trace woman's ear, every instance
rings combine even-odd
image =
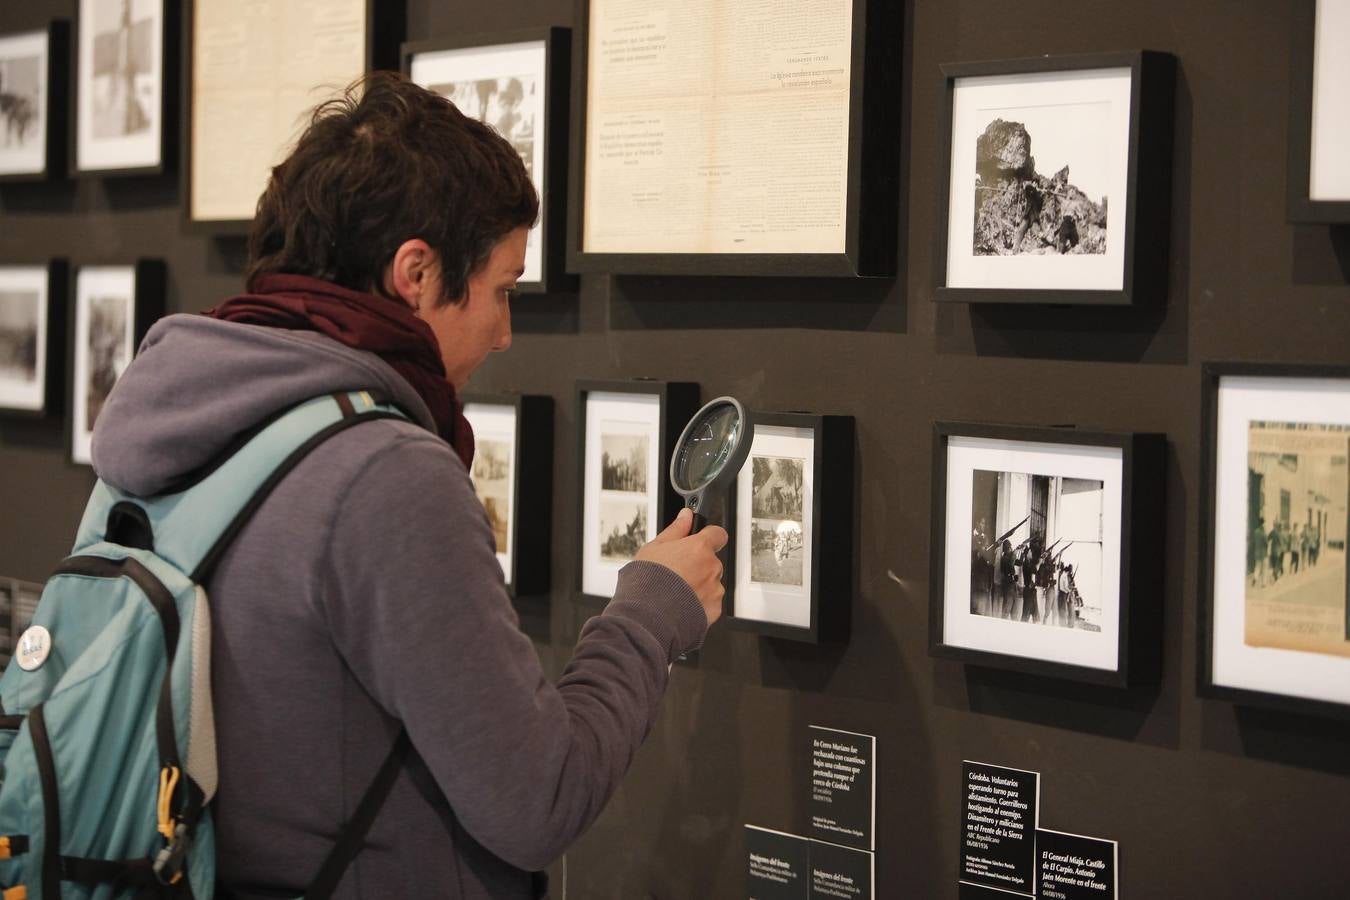
[[[404,242],[398,247],[392,260],[384,273],[384,286],[387,293],[401,299],[415,312],[420,310],[424,303],[429,307],[436,299],[430,295],[435,288],[433,275],[436,263],[436,255],[427,242],[418,237]]]

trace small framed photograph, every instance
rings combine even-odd
[[[41,180],[65,175],[67,79],[69,46],[69,24],[64,21],[54,21],[45,29],[0,35],[0,182]]]
[[[934,263],[936,300],[957,302],[1122,305],[1164,302],[1166,297],[1175,60],[1168,54],[1140,51],[942,65],[946,88],[945,120],[941,129],[945,178],[939,180],[941,222]]]
[[[1287,193],[1287,211],[1290,222],[1325,223],[1350,223],[1350,122],[1344,112],[1350,108],[1350,0],[1299,0],[1294,4]]]
[[[165,267],[160,260],[139,260],[132,266],[83,266],[76,270],[70,318],[70,356],[72,363],[70,413],[68,419],[68,444],[71,462],[87,465],[91,463],[91,440],[95,422],[114,384],[129,363],[151,324],[162,315],[164,307]]]
[[[548,593],[550,581],[550,557],[553,427],[553,398],[535,395],[471,393],[464,395],[464,413],[473,427],[476,448],[470,475],[493,530],[498,559],[508,588],[518,597]]]
[[[59,413],[62,408],[64,330],[67,284],[67,264],[62,260],[55,260],[44,266],[0,266],[0,417],[44,418]]]
[[[412,81],[451,100],[462,113],[492,126],[518,150],[541,200],[540,218],[528,236],[524,273],[518,281],[518,290],[527,293],[556,292],[575,289],[578,279],[565,273],[569,80],[571,34],[568,28],[552,27],[504,33],[465,35],[403,45],[403,69]]]
[[[80,0],[76,47],[74,168],[77,174],[114,175],[138,175],[161,174],[171,167],[173,144],[167,137],[176,133],[168,121],[173,111],[171,97],[176,88],[177,60],[176,28],[179,4],[162,0]]]
[[[699,389],[695,383],[634,380],[630,381],[583,381],[578,384],[580,487],[581,539],[579,543],[578,588],[583,599],[604,603],[614,595],[618,571],[675,516],[682,501],[669,482],[668,468],[675,441],[698,407]]]
[[[1264,364],[1206,364],[1203,376],[1205,464],[1201,567],[1201,693],[1239,703],[1338,716],[1350,715],[1350,586],[1346,572],[1346,546],[1350,489],[1346,463],[1350,455],[1350,367]]]
[[[768,636],[811,642],[845,640],[848,631],[853,577],[854,424],[852,417],[753,412],[754,436],[749,457],[737,480],[731,530],[734,558],[724,613],[729,623]]]
[[[1118,687],[1156,679],[1161,645],[1161,577],[1165,439],[1163,435],[941,422],[935,424],[932,588],[930,622],[930,653],[969,663]]]

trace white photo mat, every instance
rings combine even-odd
[[[114,355],[118,362],[117,377],[131,360],[134,351],[136,279],[135,268],[131,266],[83,267],[77,271],[74,321],[73,382],[71,416],[71,457],[74,462],[87,464],[92,461],[91,450],[92,429],[87,426],[90,398],[91,362],[90,351],[92,303],[98,299],[108,298],[122,302],[124,311],[124,327]]]
[[[1350,0],[1316,0],[1313,72],[1313,94],[1311,132],[1309,198],[1313,201],[1350,201],[1350,117],[1347,113],[1350,109]]]
[[[944,549],[943,643],[952,646],[1110,671],[1119,669],[1122,498],[1123,452],[1118,448],[1017,441],[952,435],[948,438]],[[975,614],[970,612],[973,475],[976,470],[1024,473],[1103,481],[1101,586],[1102,626],[1101,632],[1035,625]]]
[[[45,30],[0,36],[0,80],[7,107],[14,103],[0,124],[0,176],[11,175],[42,174],[47,164],[50,41],[49,31]]]
[[[815,536],[813,529],[815,502],[815,436],[812,428],[764,425],[756,427],[749,458],[738,476],[736,501],[734,614],[737,619],[758,621],[802,628],[811,627],[812,574],[814,569],[813,548]],[[752,578],[753,462],[754,457],[787,458],[801,460],[803,464],[802,505],[802,583],[800,587],[756,581]]]
[[[148,55],[148,71],[135,77],[134,88],[141,109],[148,121],[146,127],[133,133],[111,136],[98,136],[98,121],[125,101],[116,97],[123,88],[107,72],[96,76],[96,42],[102,29],[102,45],[108,53],[110,39],[120,42],[116,54],[134,52],[127,48],[114,26],[120,16],[121,0],[79,0],[76,100],[76,168],[82,171],[152,168],[162,165],[163,129],[163,74],[164,0],[131,0],[132,31],[144,36],[145,46],[140,46],[133,37],[130,44]]]
[[[547,190],[545,157],[546,135],[545,101],[548,95],[546,41],[540,39],[533,41],[422,52],[412,56],[409,66],[410,79],[417,84],[432,90],[451,84],[459,85],[489,79],[520,79],[524,93],[515,110],[520,122],[532,124],[531,148],[525,161],[542,204]],[[542,242],[539,220],[529,232],[525,257],[525,271],[518,281],[526,283],[541,282],[543,277]],[[477,117],[475,109],[460,108],[465,115]],[[486,123],[495,127],[497,123],[488,118]]]
[[[1350,380],[1339,379],[1244,376],[1224,376],[1219,379],[1215,425],[1214,542],[1212,581],[1211,680],[1216,687],[1243,689],[1350,705],[1350,657],[1269,647],[1253,647],[1245,643],[1248,470],[1248,435],[1251,421],[1350,425]]]
[[[46,390],[48,367],[51,363],[47,356],[50,303],[49,291],[50,273],[46,266],[0,266],[0,339],[5,342],[4,350],[12,353],[17,331],[33,328],[36,356],[31,378],[11,364],[14,360],[0,359],[0,408],[38,412],[47,408]]]
[[[503,443],[508,447],[507,459],[508,467],[506,478],[506,504],[507,522],[505,547],[498,547],[496,555],[507,584],[512,584],[512,559],[515,551],[516,515],[517,503],[516,490],[518,457],[517,436],[517,409],[511,404],[471,402],[464,405],[464,414],[472,426],[476,445],[481,448],[488,441]]]
[[[1126,226],[1132,74],[1128,67],[956,78],[953,86],[946,287],[954,288],[1077,290],[1122,290],[1124,283],[1124,250]],[[1083,177],[1101,190],[1086,190],[1093,203],[1107,197],[1107,242],[1104,254],[977,256],[972,250],[976,205],[976,140],[995,117],[1025,124],[1037,172],[1050,178],[1075,155],[1080,161],[1070,166],[1069,184]],[[1090,128],[1083,118],[1095,120]]]
[[[668,473],[660,466],[660,427],[662,411],[661,395],[621,392],[593,391],[586,394],[583,493],[583,548],[581,589],[587,596],[612,597],[616,588],[618,572],[625,563],[601,557],[600,529],[602,494],[609,493],[601,491],[602,435],[645,436],[648,440],[646,491],[647,542],[658,532],[658,501]]]

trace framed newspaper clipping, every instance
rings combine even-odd
[[[58,20],[41,29],[0,35],[0,182],[35,181],[66,176],[68,79],[69,67],[69,22]]]
[[[882,0],[804,0],[786,7],[743,0],[706,0],[695,14],[683,0],[582,0],[578,15],[578,73],[575,84],[568,264],[571,271],[640,274],[827,276],[894,275],[897,245],[901,66],[896,64],[904,6]]]
[[[68,266],[64,260],[53,260],[45,265],[21,266],[0,265],[0,418],[49,418],[63,410],[65,332],[64,328],[67,299]]]
[[[1342,365],[1214,364],[1203,367],[1204,465],[1200,569],[1201,634],[1199,683],[1201,694],[1245,704],[1344,717],[1350,714],[1350,586],[1346,568],[1350,442],[1350,367]]]
[[[402,70],[416,83],[450,99],[460,111],[493,127],[518,150],[540,198],[540,216],[528,237],[524,273],[516,284],[519,293],[550,293],[576,289],[577,279],[565,272],[569,85],[571,34],[568,28],[553,27],[490,34],[464,35],[402,45]]]
[[[1322,223],[1350,223],[1350,124],[1345,111],[1350,108],[1350,0],[1295,0],[1293,21],[1287,198],[1288,219],[1293,222]]]
[[[183,0],[186,38],[182,62],[185,82],[182,139],[186,157],[182,173],[185,229],[196,234],[246,235],[273,166],[282,161],[308,122],[308,113],[319,104],[340,95],[343,89],[372,68],[396,68],[398,47],[405,27],[405,4],[358,0],[307,0],[303,3],[240,3],[235,0]]]

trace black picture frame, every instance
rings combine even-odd
[[[461,398],[466,408],[473,404],[511,408],[514,414],[514,435],[515,466],[511,475],[515,514],[510,524],[512,547],[509,570],[503,574],[512,597],[545,595],[549,592],[551,580],[551,540],[554,401],[551,396],[510,393],[465,392]]]
[[[108,178],[164,175],[173,171],[178,161],[178,94],[180,78],[181,3],[177,0],[160,0],[162,20],[161,50],[160,127],[157,140],[159,163],[105,167],[86,166],[80,157],[79,97],[83,91],[92,90],[91,85],[83,84],[81,68],[80,32],[89,26],[78,17],[72,30],[70,59],[71,83],[68,121],[69,137],[69,173],[72,178]]]
[[[941,166],[938,181],[938,224],[933,261],[935,302],[1130,306],[1164,305],[1167,299],[1176,60],[1171,54],[1154,51],[1139,51],[1062,55],[1003,60],[943,64],[944,98],[939,133]],[[1122,280],[1120,289],[1083,289],[971,287],[949,287],[948,246],[951,206],[953,106],[957,79],[1004,75],[1008,76],[1128,68],[1131,76]]]
[[[46,299],[42,313],[46,317],[45,366],[37,375],[43,386],[42,403],[37,407],[0,405],[0,419],[15,420],[47,420],[56,418],[63,412],[65,404],[65,384],[66,314],[68,306],[69,266],[65,259],[50,259],[46,264],[31,267],[0,265],[0,271],[31,268],[37,270],[45,269]]]
[[[70,93],[70,21],[62,19],[51,21],[45,29],[31,29],[3,34],[0,38],[18,37],[24,34],[45,33],[47,50],[46,91],[44,114],[44,128],[43,169],[35,172],[0,172],[0,185],[11,183],[38,182],[63,178],[67,176],[68,122],[68,105]]]
[[[933,478],[929,637],[929,655],[969,664],[1117,688],[1156,683],[1161,674],[1166,435],[1158,433],[1097,431],[1063,428],[939,421],[933,427]],[[1113,624],[1117,637],[1115,668],[1097,667],[961,646],[948,641],[945,631],[948,506],[947,490],[949,438],[959,437],[1033,444],[1117,449],[1121,452],[1120,517],[1119,525],[1120,547],[1117,618]],[[969,604],[970,596],[956,601]]]
[[[411,77],[413,57],[426,53],[510,45],[542,41],[544,45],[543,153],[545,180],[540,195],[538,234],[541,241],[541,270],[539,280],[519,280],[514,292],[522,294],[556,293],[576,291],[580,280],[566,270],[568,179],[568,131],[570,123],[570,76],[572,45],[571,28],[550,26],[498,32],[456,35],[403,44],[401,50],[401,72]]]
[[[585,148],[587,116],[588,38],[591,12],[589,0],[578,0],[575,30],[576,63],[574,70],[567,265],[572,272],[647,275],[772,276],[817,277],[890,277],[896,275],[899,209],[901,69],[895,58],[903,38],[903,6],[883,0],[852,0],[848,163],[845,249],[839,253],[619,253],[587,251],[583,245],[584,219]]]
[[[254,218],[226,219],[201,219],[196,217],[193,205],[194,112],[195,106],[194,90],[195,74],[194,64],[196,0],[182,0],[183,36],[181,51],[182,91],[179,141],[182,147],[183,159],[179,180],[182,200],[180,229],[187,234],[222,237],[245,237],[249,232]],[[398,68],[399,46],[406,28],[406,4],[365,0],[365,44],[364,71]]]
[[[1350,197],[1340,200],[1315,200],[1311,198],[1312,154],[1312,131],[1314,114],[1316,45],[1317,39],[1316,0],[1296,0],[1292,5],[1292,20],[1289,125],[1286,199],[1287,220],[1292,223],[1329,224],[1350,223]],[[1341,50],[1350,53],[1350,46]]]
[[[647,475],[657,481],[657,534],[682,506],[683,500],[670,483],[668,475],[670,460],[682,428],[699,408],[700,386],[693,382],[665,381],[639,378],[628,380],[579,380],[576,387],[578,429],[577,442],[577,499],[576,503],[578,530],[575,577],[576,599],[590,605],[602,605],[611,600],[609,596],[587,593],[584,588],[584,575],[586,559],[586,493],[589,487],[586,481],[588,396],[597,392],[655,396],[659,398],[659,410],[657,436],[658,450],[657,467]]]
[[[1273,688],[1265,690],[1220,683],[1214,675],[1216,630],[1216,557],[1218,550],[1217,521],[1220,387],[1223,380],[1232,377],[1253,377],[1285,380],[1324,379],[1344,381],[1346,394],[1350,396],[1350,366],[1339,364],[1315,364],[1228,362],[1215,362],[1202,364],[1202,445],[1201,518],[1198,586],[1199,614],[1197,669],[1197,691],[1200,696],[1241,706],[1278,710],[1282,712],[1339,719],[1350,719],[1350,704],[1330,699],[1318,699],[1281,692]],[[1346,578],[1345,609],[1350,610],[1350,578]],[[1347,613],[1346,632],[1350,637],[1350,613]],[[1277,667],[1287,669],[1287,661],[1282,661]],[[1350,529],[1349,520],[1340,527]],[[1268,661],[1264,673],[1275,661]],[[1251,476],[1249,465],[1248,490]]]
[[[739,576],[746,570],[740,564],[743,514],[749,515],[737,500],[740,483],[733,489],[728,530],[732,534],[730,559],[726,567],[723,618],[735,629],[774,638],[807,643],[842,643],[848,640],[855,579],[855,509],[854,498],[855,422],[852,416],[779,412],[751,411],[754,427],[777,426],[808,430],[812,433],[812,502],[810,532],[812,565],[806,590],[809,600],[809,624],[803,627],[739,616],[736,601],[740,588]],[[749,457],[739,479],[753,478],[752,464]]]
[[[65,418],[65,443],[68,463],[77,466],[89,466],[89,462],[81,457],[75,450],[76,439],[82,433],[75,420],[82,405],[78,402],[77,393],[81,388],[77,374],[79,311],[80,272],[88,268],[126,268],[131,270],[133,281],[132,304],[132,353],[134,357],[151,326],[164,315],[166,307],[167,267],[162,259],[140,258],[128,266],[86,264],[75,268],[69,281],[67,323],[67,364],[69,368],[67,398],[67,414]]]

